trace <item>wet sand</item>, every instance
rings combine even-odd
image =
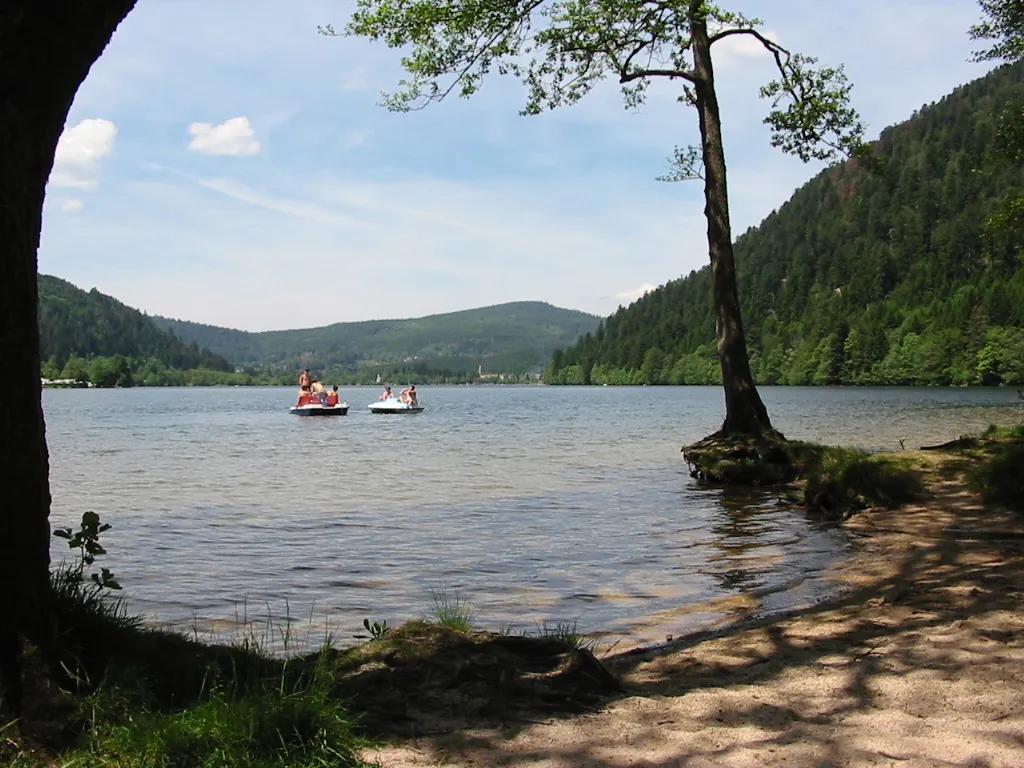
[[[984,505],[956,476],[932,482],[933,498],[918,506],[861,512],[845,524],[858,540],[857,554],[833,568],[832,577],[844,591],[841,598],[787,615],[678,639],[664,646],[605,658],[604,662],[627,690],[593,712],[395,742],[366,755],[384,768],[420,768],[424,766],[536,766],[546,768],[672,768],[684,766],[961,766],[975,768],[1020,768],[1024,761],[1024,516]],[[916,454],[933,478],[944,457]]]

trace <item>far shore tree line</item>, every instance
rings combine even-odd
[[[122,355],[80,357],[73,354],[62,367],[55,358],[44,364],[41,373],[45,385],[51,387],[94,387],[99,388],[229,386],[291,386],[296,385],[299,369],[266,369],[243,367],[231,372],[206,368],[175,368],[158,358],[141,358]],[[487,374],[426,364],[413,365],[375,365],[350,369],[340,367],[312,368],[311,372],[323,382],[343,386],[367,386],[382,383],[404,382],[421,384],[515,384],[538,383],[540,373],[514,372],[503,374]]]

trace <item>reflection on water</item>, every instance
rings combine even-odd
[[[744,591],[763,586],[763,578],[773,567],[784,559],[780,550],[784,542],[776,542],[774,546],[766,547],[766,542],[773,532],[773,514],[764,497],[743,490],[725,489],[719,497],[721,512],[710,530],[714,536],[710,543],[718,552],[710,557],[708,570],[725,591]],[[787,544],[798,544],[801,539],[795,539]]]
[[[302,419],[289,415],[292,389],[47,390],[44,399],[52,466],[53,525],[73,524],[83,510],[94,509],[115,526],[108,534],[109,565],[122,581],[131,608],[163,623],[219,629],[241,619],[270,615],[280,627],[294,621],[314,643],[327,628],[343,638],[359,631],[363,617],[397,623],[429,611],[431,588],[457,588],[472,604],[481,625],[530,629],[546,621],[578,621],[580,628],[628,645],[703,626],[738,609],[770,610],[819,599],[830,589],[822,573],[848,546],[839,530],[815,527],[800,514],[777,506],[773,494],[696,489],[682,464],[678,447],[713,430],[721,419],[721,392],[714,388],[423,387],[424,414],[413,416],[371,416],[365,409],[377,390],[349,388],[350,415],[333,419]],[[766,389],[763,394],[776,425],[790,437],[878,448],[935,442],[1019,416],[1015,394],[1000,390]]]

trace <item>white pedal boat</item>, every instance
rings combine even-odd
[[[423,406],[419,405],[413,406],[403,402],[394,397],[385,400],[372,403],[367,406],[372,413],[390,414],[393,413],[415,413],[423,411]]]
[[[309,403],[298,406],[291,406],[290,413],[302,416],[342,416],[347,415],[349,408],[347,402],[341,402],[330,407],[319,403]]]

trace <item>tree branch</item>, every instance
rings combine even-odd
[[[759,40],[766,49],[773,52],[780,51],[788,56],[790,51],[777,43],[767,38],[755,28],[732,28],[717,33],[709,37],[709,44],[713,45],[716,42],[727,37],[735,35],[744,34],[752,36]]]
[[[532,12],[546,1],[544,0],[532,0],[525,8],[521,14],[491,36],[484,46],[478,45],[482,35],[477,37],[476,53],[472,56],[450,84],[443,92],[432,94],[417,110],[425,107],[432,101],[439,102],[446,98],[465,77],[497,40],[510,33],[517,25],[521,30],[523,23],[529,23]]]
[[[622,84],[646,77],[653,77],[658,76],[684,79],[692,83],[699,83],[700,79],[694,73],[684,70],[660,69],[644,69],[626,74],[620,73],[620,84]]]

